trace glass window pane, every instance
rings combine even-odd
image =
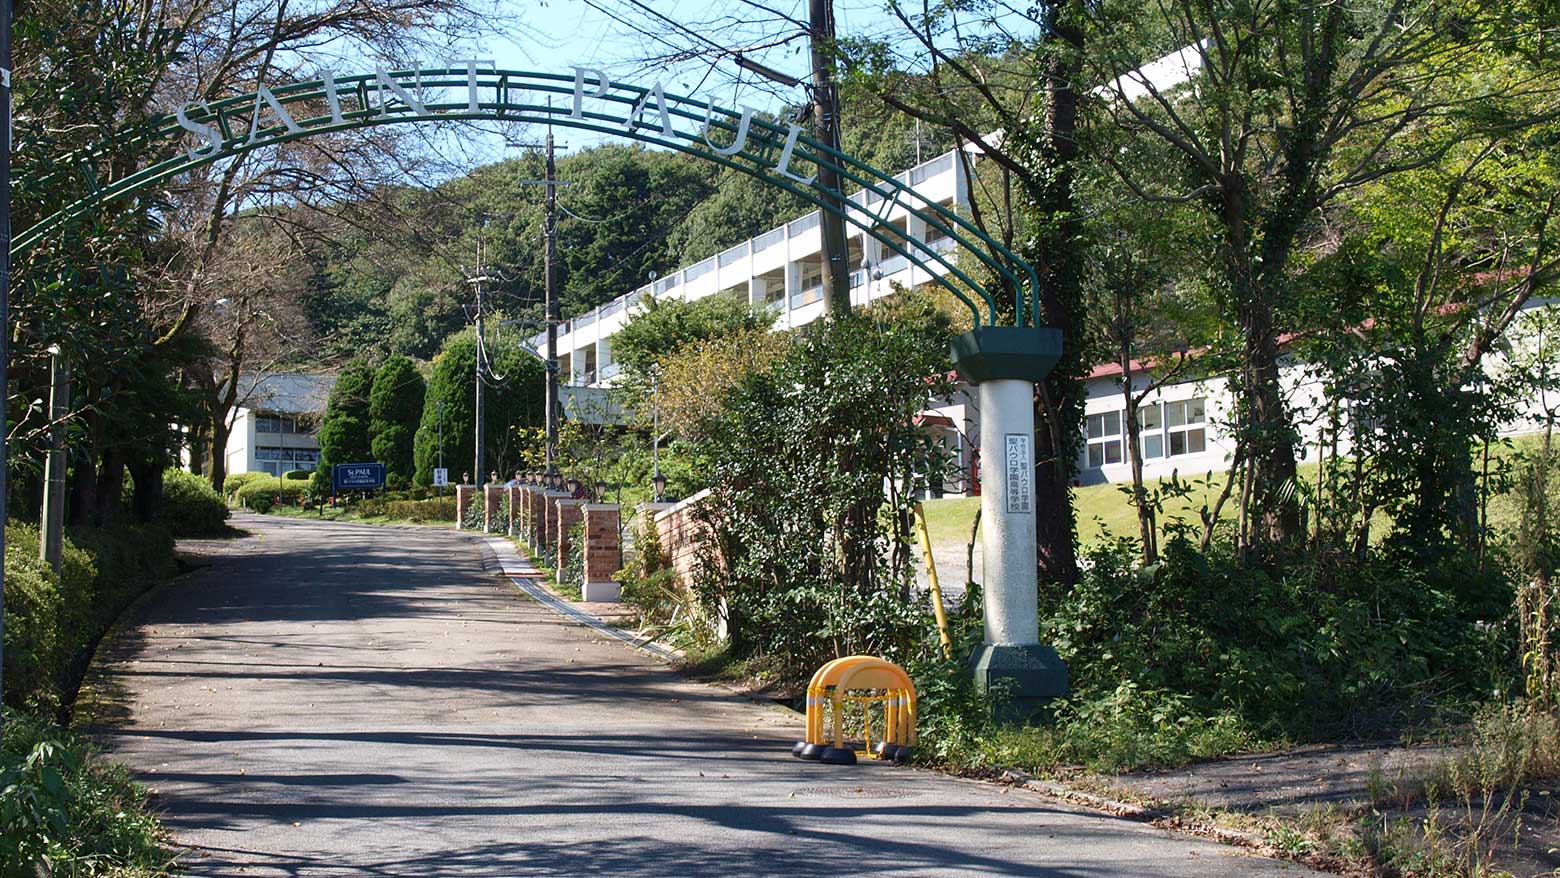
[[[1186,434],[1183,432],[1173,432],[1169,434],[1170,457],[1187,453],[1186,440]]]
[[[1145,430],[1158,430],[1161,425],[1161,407],[1158,403],[1140,407],[1138,413],[1140,424]]]
[[[1188,431],[1187,436],[1188,448],[1191,453],[1197,453],[1205,451],[1205,431],[1201,428]]]
[[[1176,427],[1185,425],[1186,405],[1184,402],[1166,403],[1166,419],[1169,427]]]
[[[1203,399],[1199,398],[1188,401],[1187,423],[1203,423],[1205,419],[1205,415],[1204,411],[1205,405]]]
[[[1142,438],[1143,459],[1153,459],[1163,457],[1163,437],[1157,432],[1150,435],[1144,435]]]
[[[1088,467],[1100,467],[1103,463],[1103,445],[1096,443],[1088,445]]]
[[[1104,444],[1106,464],[1119,464],[1122,460],[1122,449],[1120,441],[1111,441]]]
[[[1121,411],[1113,411],[1105,414],[1104,419],[1104,435],[1111,436],[1121,434]]]
[[[1098,438],[1102,435],[1103,427],[1103,415],[1090,415],[1086,417],[1087,431],[1087,438],[1092,439]]]

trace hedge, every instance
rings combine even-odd
[[[172,575],[176,570],[171,533],[162,525],[130,525],[70,531],[63,547],[61,574],[57,575],[37,557],[39,533],[35,525],[13,522],[7,526],[5,562],[6,588],[4,644],[4,703],[19,708],[66,713],[99,638],[131,602],[155,583]]]
[[[176,469],[169,469],[164,473],[163,487],[164,495],[161,519],[175,537],[219,536],[228,531],[227,520],[229,512],[223,498],[217,494],[205,477]]]
[[[249,485],[265,480],[275,481],[275,476],[264,472],[246,472],[242,473],[230,474],[225,478],[223,485],[223,496],[231,502],[240,490]]]
[[[270,511],[279,493],[284,505],[304,505],[309,482],[279,480],[273,475],[263,474],[265,479],[251,481],[238,489],[233,496],[234,501],[241,507],[264,513]]]

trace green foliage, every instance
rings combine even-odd
[[[221,535],[229,530],[226,522],[229,513],[223,498],[217,494],[206,478],[176,469],[170,469],[164,472],[163,481],[164,500],[161,519],[175,537],[192,537]]]
[[[150,811],[145,790],[132,782],[124,768],[100,758],[86,740],[24,714],[6,711],[0,750],[0,878],[33,878],[40,874],[79,876],[153,876],[166,874],[173,855],[161,846],[162,830]]]
[[[712,296],[695,300],[645,298],[640,309],[627,320],[612,339],[613,356],[623,369],[623,380],[642,393],[648,391],[652,374],[664,359],[675,352],[697,343],[772,329],[775,315],[769,309],[755,308],[744,300],[725,296]]]
[[[486,482],[487,472],[473,473],[474,453],[474,393],[476,345],[473,331],[451,336],[432,365],[420,423],[414,441],[415,485],[431,486],[433,469],[439,464],[440,408],[443,404],[444,461],[454,483],[466,472],[475,483]],[[487,389],[487,402],[488,470],[507,474],[520,467],[522,449],[520,428],[539,426],[543,421],[545,375],[541,363],[516,345],[510,337],[488,346],[493,372],[504,380]]]
[[[374,376],[369,409],[369,429],[372,457],[385,465],[387,484],[400,485],[410,483],[413,473],[413,438],[424,407],[425,383],[412,361],[404,356],[393,356],[386,359]]]
[[[712,193],[698,202],[670,232],[667,243],[681,264],[689,265],[729,248],[813,210],[813,206],[792,194],[776,188],[756,184],[749,175],[729,169],[720,169]],[[884,168],[901,168],[909,165],[877,165]]]
[[[584,583],[585,532],[583,522],[578,522],[570,527],[568,536],[569,546],[565,565],[558,573],[558,582],[562,585],[580,588]]]
[[[938,455],[911,419],[945,388],[947,324],[934,310],[907,311],[896,321],[877,322],[859,316],[811,326],[768,369],[750,375],[727,396],[723,409],[700,427],[711,468],[712,494],[697,508],[714,536],[704,578],[695,585],[705,606],[725,606],[733,656],[770,655],[790,669],[807,673],[824,657],[854,653],[897,655],[911,649],[926,628],[925,605],[912,600],[908,519],[916,477]]]
[[[1511,586],[1498,571],[1480,572],[1475,564],[1456,559],[1425,569],[1384,548],[1359,566],[1296,565],[1273,571],[1251,567],[1217,544],[1205,555],[1181,539],[1170,539],[1158,566],[1136,568],[1136,550],[1128,540],[1101,546],[1089,553],[1085,573],[1071,591],[1042,591],[1042,639],[1056,647],[1074,674],[1074,699],[1079,706],[1112,696],[1124,685],[1178,706],[1174,719],[1234,715],[1261,734],[1313,738],[1348,729],[1389,729],[1414,718],[1436,698],[1471,699],[1507,685],[1506,672],[1490,663],[1492,633],[1497,633],[1509,606]]]
[[[67,708],[98,638],[130,602],[153,584],[173,574],[173,538],[162,527],[145,525],[71,531],[64,545],[60,575],[37,559],[38,531],[34,526],[12,522],[6,528],[5,704],[48,711]]]
[[[238,506],[263,514],[270,512],[279,500],[283,505],[303,506],[311,496],[312,484],[293,480],[279,480],[274,475],[268,478],[251,482],[235,492],[234,499]]]
[[[325,485],[329,485],[329,475],[335,464],[365,462],[373,459],[370,443],[370,399],[375,373],[374,368],[365,360],[355,360],[342,370],[333,386],[317,437],[320,448],[320,459],[317,472],[325,474]]]
[[[283,475],[283,479],[291,481],[307,481],[311,479],[314,471],[310,470],[288,470]]]
[[[240,490],[248,485],[276,478],[267,472],[246,472],[226,475],[223,485],[223,495],[230,500],[234,499]]]

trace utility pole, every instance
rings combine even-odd
[[[547,471],[555,466],[558,434],[559,400],[557,330],[560,317],[556,273],[556,240],[557,186],[553,136],[549,126],[546,141],[545,174],[546,198],[544,268],[546,347],[545,377],[546,383],[544,416],[545,420],[545,460]]]
[[[486,382],[488,370],[488,361],[485,345],[485,314],[483,294],[483,285],[486,280],[483,245],[483,226],[479,223],[477,247],[477,262],[475,276],[468,280],[475,286],[476,309],[475,313],[476,343],[475,368],[474,454],[475,458],[473,476],[477,484],[485,484],[484,469],[486,453],[486,425],[485,420]]]
[[[66,420],[70,407],[71,381],[69,369],[58,344],[49,346],[50,362],[50,393],[49,416],[51,426],[49,448],[45,463],[45,483],[40,533],[40,558],[51,566],[57,574],[61,571],[62,558],[66,468]]]
[[[832,316],[848,315],[851,310],[848,249],[845,232],[843,212],[846,204],[841,191],[841,182],[832,157],[820,157],[831,164],[819,163],[816,184],[825,205],[819,211],[823,258],[823,294],[826,313]],[[833,79],[834,62],[831,56],[835,35],[832,0],[809,0],[809,19],[812,69],[812,114],[814,138],[837,152],[841,149],[839,98]]]
[[[0,0],[0,327],[5,330],[0,332],[0,560],[5,556],[4,530],[8,520],[6,508],[8,453],[6,438],[10,432],[5,402],[8,395],[8,344],[9,330],[8,297],[11,250],[10,195],[10,161],[12,141],[12,55],[11,44],[13,0]],[[0,563],[0,668],[3,668],[4,572]],[[0,693],[3,693],[3,673],[0,673]],[[0,718],[0,732],[5,722]]]

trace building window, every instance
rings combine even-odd
[[[1204,451],[1206,446],[1205,423],[1205,405],[1203,399],[1199,398],[1184,401],[1165,403],[1165,444],[1169,456],[1200,453]]]
[[[1144,461],[1204,452],[1206,444],[1205,399],[1198,398],[1189,400],[1141,405],[1138,410],[1140,448]],[[1094,467],[1122,462],[1124,458],[1123,411],[1115,411],[1086,416],[1087,444],[1087,466]]]
[[[1122,419],[1120,410],[1086,416],[1087,440],[1087,456],[1088,466],[1092,468],[1108,464],[1119,464],[1122,459],[1121,426]]]
[[[1155,403],[1138,407],[1138,416],[1140,428],[1140,447],[1144,460],[1156,459],[1164,456],[1163,416],[1162,405]]]
[[[299,433],[295,419],[277,416],[260,415],[255,417],[256,423],[256,431],[260,433]]]

